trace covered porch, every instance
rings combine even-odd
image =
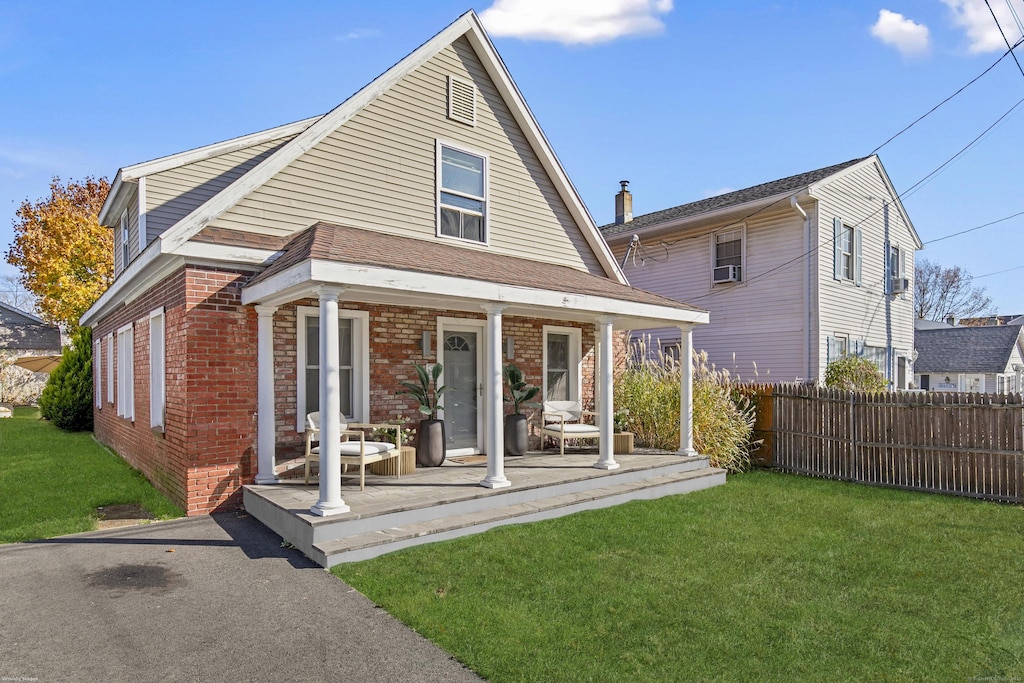
[[[279,477],[278,464],[295,456],[281,445],[302,431],[304,391],[311,405],[315,395],[321,416],[320,477],[314,500],[304,493],[300,499],[309,503],[304,513],[321,518],[361,513],[372,497],[342,489],[339,447],[344,414],[355,415],[354,422],[413,422],[416,409],[394,404],[399,379],[412,376],[412,362],[446,364],[447,331],[454,330],[470,339],[477,359],[470,400],[476,422],[475,440],[449,454],[476,453],[487,456],[480,467],[465,468],[460,477],[475,477],[476,495],[517,486],[516,477],[531,478],[530,468],[506,468],[502,428],[504,415],[502,368],[505,362],[534,363],[533,384],[551,371],[539,338],[551,328],[588,341],[575,356],[578,399],[596,411],[600,435],[597,452],[573,460],[573,467],[608,472],[623,467],[613,448],[613,352],[618,332],[642,328],[674,326],[681,330],[683,357],[690,357],[693,325],[707,322],[707,312],[584,271],[439,243],[320,223],[293,237],[273,264],[242,287],[242,303],[253,306],[257,315],[257,488],[248,489],[246,496],[277,486],[294,489]],[[696,457],[692,437],[692,372],[686,363],[681,378],[680,445],[673,459]],[[297,399],[282,410],[280,382],[290,372],[280,357],[300,357],[293,386]],[[304,318],[316,340],[316,373],[307,375],[301,357],[313,337],[302,340]],[[356,380],[359,368],[340,363],[339,349],[357,347],[368,369]],[[349,315],[363,331],[346,341],[339,338],[338,315]],[[384,490],[406,485],[404,476],[400,483],[387,483]],[[417,480],[430,476],[416,471]]]

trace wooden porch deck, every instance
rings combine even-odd
[[[553,518],[584,510],[611,506],[637,499],[651,499],[725,484],[725,471],[709,467],[707,457],[686,457],[662,453],[639,453],[615,456],[621,467],[615,470],[595,470],[596,450],[560,455],[536,453],[505,459],[505,473],[512,486],[491,490],[478,485],[486,475],[486,462],[447,461],[439,468],[421,468],[400,477],[367,474],[365,491],[358,490],[358,473],[343,476],[342,495],[351,512],[327,517],[315,516],[308,511],[318,500],[318,488],[315,482],[306,487],[300,478],[273,485],[244,486],[243,501],[247,511],[322,566],[366,559],[406,547],[477,533],[501,525]]]

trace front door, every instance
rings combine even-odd
[[[478,367],[478,332],[465,330],[445,330],[441,339],[443,374],[443,381],[448,390],[442,398],[448,454],[479,452],[478,425],[478,400],[479,390]]]

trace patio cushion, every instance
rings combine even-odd
[[[372,455],[385,453],[393,450],[397,450],[397,446],[393,443],[369,441],[363,443],[365,455]],[[340,443],[340,454],[343,456],[360,456],[360,441],[348,441]]]
[[[581,418],[582,412],[582,407],[579,401],[548,401],[543,404],[544,419],[548,422],[558,421],[559,416],[562,420],[577,421]]]
[[[367,456],[385,453],[392,450],[397,450],[397,446],[393,443],[368,441],[364,443],[366,449],[363,451]],[[343,456],[353,456],[358,457],[360,454],[360,441],[345,441],[340,444],[340,454]],[[311,448],[310,452],[316,454],[320,454],[320,446]]]
[[[563,424],[550,424],[545,427],[543,431],[548,433],[557,434],[563,433],[563,426],[566,437],[577,438],[581,438],[591,436],[597,438],[600,434],[599,428],[593,425],[578,423],[565,423]]]

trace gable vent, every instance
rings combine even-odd
[[[476,113],[475,98],[475,89],[472,83],[453,76],[448,76],[448,118],[470,125],[475,126]]]

